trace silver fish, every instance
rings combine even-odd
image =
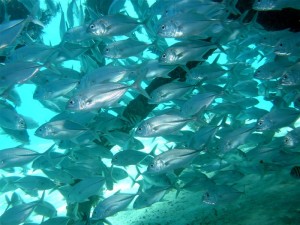
[[[150,97],[150,98],[148,101],[149,104],[157,104],[179,98],[186,94],[198,85],[185,84],[187,83],[181,82],[172,82],[164,85],[162,85],[151,92]]]
[[[191,148],[196,149],[202,149],[209,144],[210,140],[213,138],[220,127],[221,126],[205,126],[203,127],[202,127],[194,133],[190,139],[188,146]]]
[[[56,121],[51,121],[46,123],[41,126],[35,131],[35,135],[42,138],[49,139],[68,139],[76,137],[84,133],[89,132],[88,128],[85,127],[77,123],[73,122],[69,120],[58,120]]]
[[[181,110],[182,114],[185,116],[192,116],[196,114],[202,110],[205,110],[214,100],[219,94],[212,92],[208,92],[206,93],[198,93],[198,94],[193,96],[182,105]]]
[[[181,38],[192,39],[190,38],[199,39],[204,39],[210,37],[215,37],[225,30],[224,23],[219,19],[214,19],[206,18],[202,15],[197,13],[188,13],[184,14],[180,14],[175,17],[167,17],[163,18],[159,21],[157,35],[166,38]]]
[[[298,127],[294,129],[286,134],[284,138],[284,145],[289,148],[296,148],[300,145],[298,145],[300,142],[300,127]]]
[[[88,201],[88,198],[94,195],[100,194],[99,193],[105,182],[105,178],[103,177],[90,177],[82,180],[71,187],[67,196],[67,202],[70,203],[83,202]]]
[[[295,0],[291,0],[287,1],[283,0],[256,0],[254,4],[253,5],[253,9],[260,11],[278,10],[280,10],[284,8],[291,8],[300,9],[300,5],[299,1]]]
[[[185,65],[188,61],[192,61],[203,60],[203,57],[209,50],[217,48],[216,44],[210,42],[197,40],[198,41],[187,41],[179,42],[169,47],[164,51],[159,58],[159,62],[162,64],[173,65]]]
[[[188,118],[183,116],[178,113],[167,113],[165,114],[153,117],[149,119],[143,121],[137,128],[135,134],[135,136],[144,137],[155,137],[164,135],[172,133],[178,131],[182,128],[189,122],[195,120],[195,118]]]
[[[134,150],[124,150],[119,152],[114,155],[111,162],[113,165],[122,166],[136,165],[140,163],[146,165],[148,165],[149,161],[148,163],[146,159],[148,157],[152,158],[146,153]]]
[[[15,147],[17,148],[9,148],[0,150],[0,168],[1,168],[22,167],[23,166],[29,163],[41,155],[41,154],[32,150],[21,148]]]
[[[202,201],[207,204],[214,205],[218,204],[219,205],[232,203],[238,199],[243,192],[241,192],[237,190],[232,187],[224,185],[219,185],[221,186],[215,186],[215,187],[210,189],[206,192],[204,193],[202,197]]]
[[[158,77],[164,77],[168,78],[168,73],[175,69],[176,66],[172,65],[162,65],[155,59],[152,60],[146,60],[148,61],[142,64],[141,65],[141,69],[140,69],[144,74],[145,72],[145,78],[150,79]]]
[[[95,85],[103,83],[112,82],[118,82],[122,80],[127,80],[127,79],[132,77],[136,77],[137,73],[136,69],[134,68],[128,68],[123,66],[107,65],[106,66],[100,67],[84,75],[80,81],[80,83],[79,88],[83,89]]]
[[[260,131],[275,130],[281,128],[285,126],[289,126],[289,125],[297,120],[300,115],[299,111],[292,108],[285,108],[281,109],[275,109],[261,117],[258,121],[256,127],[257,130]]]
[[[150,44],[132,39],[125,39],[127,40],[123,40],[110,43],[105,46],[103,51],[103,55],[108,58],[118,59],[127,58],[131,56],[136,56],[143,52],[143,51],[153,45],[154,44]]]
[[[124,15],[120,14],[117,14],[113,15],[107,15],[103,16],[89,24],[88,28],[87,29],[87,33],[93,34],[93,35],[102,37],[109,36],[115,36],[124,35],[132,31],[138,27],[141,23],[139,22],[134,18]]]
[[[50,217],[48,218],[56,217],[57,215],[57,211],[55,206],[54,206],[50,203],[46,201],[44,201],[37,205],[37,206],[34,210],[34,212],[45,217]]]
[[[182,172],[184,173],[180,176],[180,180],[183,180],[184,182],[182,189],[187,190],[192,192],[196,192],[203,191],[207,189],[209,189],[215,186],[215,185],[214,181],[209,178],[204,174],[198,171],[193,171],[192,173],[188,172]]]
[[[51,81],[50,82],[44,85],[38,85],[33,95],[34,100],[35,99],[42,100],[47,100],[61,96],[65,95],[66,94],[73,90],[78,84],[79,82],[78,80],[70,79],[59,79]]]
[[[118,212],[123,210],[127,208],[127,207],[134,198],[137,195],[135,194],[115,193],[115,194],[109,197],[98,203],[94,210],[92,214],[91,220],[97,220],[104,219],[113,215]]]
[[[2,88],[6,88],[16,84],[20,84],[23,83],[29,79],[36,75],[43,66],[34,62],[17,62],[13,63],[9,63],[2,67],[0,67],[0,87]]]
[[[14,225],[24,223],[25,221],[31,214],[38,204],[43,201],[43,197],[42,196],[41,200],[30,202],[15,206],[5,211],[0,217],[0,224],[3,225]]]
[[[287,68],[283,73],[281,77],[281,85],[286,86],[296,86],[300,85],[300,63],[296,63],[296,64]]]
[[[24,118],[24,117],[19,114],[13,109],[12,109],[9,107],[5,108],[0,108],[0,127],[7,128],[7,129],[21,131],[26,129],[27,128],[25,119]]]
[[[145,191],[140,193],[133,203],[133,208],[135,209],[139,209],[143,208],[148,207],[157,202],[161,201],[164,196],[170,187],[165,188],[157,187],[153,187],[155,188],[148,189]]]
[[[126,92],[129,88],[133,88],[141,92],[143,95],[148,96],[148,95],[139,85],[140,80],[136,82],[130,86],[118,83],[111,83],[113,82],[108,83],[95,85],[87,89],[79,90],[69,101],[67,105],[67,110],[78,111],[88,111],[102,107],[107,108],[115,106],[120,99]]]
[[[20,180],[15,181],[15,184],[24,191],[27,192],[27,191],[46,190],[51,189],[55,187],[56,185],[53,181],[46,177],[38,176],[30,176],[28,175],[24,177],[19,179]]]
[[[274,52],[276,55],[283,56],[295,56],[299,55],[300,51],[300,34],[298,33],[288,32],[290,33],[286,33],[286,35],[280,38],[274,47]]]
[[[161,174],[165,173],[170,172],[175,169],[187,167],[199,153],[199,151],[191,149],[174,149],[167,151],[155,156],[152,163],[148,165],[147,169],[147,173],[156,174]]]

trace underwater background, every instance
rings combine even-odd
[[[300,138],[300,111],[300,2],[296,0],[248,0],[70,0],[0,0],[0,225],[36,224],[49,225],[67,225],[110,224],[116,225],[169,224],[181,225],[220,224],[300,224]]]

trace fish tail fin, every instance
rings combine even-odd
[[[230,0],[231,1],[225,0],[226,7],[230,13],[234,14],[235,15],[241,15],[241,13],[237,8],[236,6],[238,2],[238,0],[232,0],[234,1]]]
[[[181,190],[180,185],[177,183],[176,182],[173,186],[176,190],[176,194],[175,198],[177,198],[178,197]]]
[[[139,93],[148,99],[150,99],[150,97],[146,90],[141,87],[144,76],[144,74],[140,74],[137,78],[137,80],[131,85],[129,86],[132,88],[139,92]]]

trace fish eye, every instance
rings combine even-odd
[[[92,29],[96,28],[95,27],[95,25],[94,24],[90,24],[89,28]]]
[[[284,45],[281,43],[278,45],[281,47]]]
[[[138,131],[142,131],[142,128],[140,127],[137,128]]]
[[[165,28],[165,25],[162,25],[161,28],[163,30],[165,30],[166,26]]]
[[[163,53],[162,58],[166,58],[166,54],[164,54]]]
[[[69,103],[70,105],[74,105],[75,103],[75,101],[74,100],[70,100]]]
[[[286,74],[285,74],[281,77],[285,80],[288,79],[288,75]]]
[[[259,120],[258,123],[259,126],[262,126],[263,124],[263,120]]]
[[[284,140],[285,143],[288,143],[289,141],[290,140],[286,137]]]
[[[155,164],[150,164],[150,168],[151,166],[153,169],[154,165]]]
[[[109,48],[107,48],[106,47],[105,52],[109,52]]]

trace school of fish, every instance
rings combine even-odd
[[[252,13],[238,9],[236,0],[155,0],[151,1],[127,0],[100,1],[104,8],[107,3],[107,13],[92,7],[83,0],[69,0],[65,10],[58,0],[44,0],[48,17],[60,16],[60,22],[57,27],[61,42],[56,45],[47,45],[40,36],[46,26],[39,0],[20,0],[16,1],[29,12],[26,18],[14,20],[5,8],[10,2],[3,0],[3,20],[0,25],[0,125],[2,134],[15,139],[16,147],[0,148],[0,170],[8,174],[0,177],[0,195],[5,196],[4,211],[0,211],[0,225],[80,225],[121,224],[112,222],[115,216],[142,210],[153,211],[156,205],[179,200],[189,195],[194,196],[194,203],[185,207],[212,207],[216,218],[220,208],[238,205],[242,198],[257,200],[254,193],[259,192],[255,185],[267,179],[271,187],[276,177],[283,177],[288,188],[299,187],[300,175],[300,33],[286,29],[276,31],[268,30],[257,22],[257,13],[287,9],[300,10],[300,0],[253,0]],[[36,86],[31,101],[36,101],[57,114],[41,125],[35,119],[21,114],[18,110],[22,102],[16,88],[25,84]],[[125,224],[211,224],[207,218],[199,218],[200,210],[183,222],[162,216],[155,223],[145,216],[142,220],[121,223]],[[57,190],[65,200],[66,216],[58,215],[58,210],[46,196]],[[283,216],[278,224],[299,224],[299,205],[288,209],[291,214]],[[30,148],[31,140],[29,131],[33,131],[35,136],[49,141],[53,144],[44,150]],[[131,187],[138,186],[137,191],[116,190],[106,198],[103,193],[110,191],[124,179],[131,181]],[[34,214],[43,218],[39,222],[30,220]],[[75,61],[79,67],[66,66],[69,61]],[[22,195],[33,197],[34,201],[24,201]],[[31,174],[38,170],[40,175]],[[269,193],[266,184],[265,195]],[[134,12],[128,10],[130,4]]]

